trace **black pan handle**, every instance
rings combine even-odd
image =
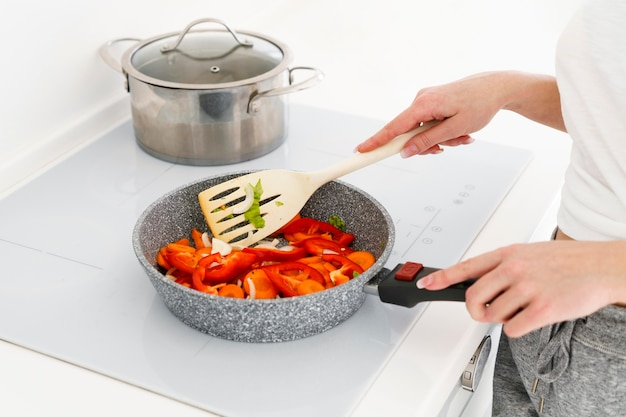
[[[418,289],[416,283],[421,278],[439,269],[426,267],[418,263],[410,262],[398,265],[384,277],[378,285],[378,295],[383,302],[408,307],[412,307],[421,302],[438,301],[465,301],[465,292],[477,279],[471,279],[441,290],[434,290]]]

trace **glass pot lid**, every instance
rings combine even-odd
[[[291,59],[291,54],[287,47],[269,38],[248,32],[236,33],[221,21],[214,19],[202,19],[191,23],[183,32],[158,36],[142,42],[127,52],[123,59],[124,70],[131,76],[148,83],[165,87],[195,89],[229,88],[252,83],[271,77],[285,69]],[[191,31],[192,26],[206,22],[220,23],[226,29],[197,30]]]

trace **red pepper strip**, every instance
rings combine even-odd
[[[325,236],[320,234],[307,234],[303,232],[296,232],[292,233],[286,233],[282,236],[292,245],[296,246],[300,245],[304,240],[315,237],[320,237]],[[332,239],[332,236],[326,235],[330,239]]]
[[[191,253],[195,253],[196,249],[188,244],[189,242],[187,239],[187,244],[177,242],[168,244],[165,248],[166,249],[166,253],[170,254],[171,253],[178,253],[182,252]],[[180,242],[185,239],[180,239],[182,240],[178,242]]]
[[[217,290],[212,287],[212,286],[204,284],[203,280],[206,272],[206,266],[199,265],[196,269],[192,275],[192,280],[193,288],[199,291],[212,294],[217,296]]]
[[[198,257],[195,253],[187,252],[174,252],[172,253],[168,253],[167,259],[171,266],[184,272],[191,274],[195,271],[198,263]]]
[[[157,254],[157,264],[167,271],[168,270],[172,268],[171,264],[168,262],[166,248],[164,247],[162,248],[161,248]]]
[[[360,274],[364,272],[361,266],[344,256],[340,255],[326,254],[322,256],[322,260],[335,264],[339,264],[339,268],[340,272],[348,277],[354,277],[354,273]]]
[[[170,244],[171,245],[180,245],[190,247],[190,240],[187,238],[182,238],[177,241]]]
[[[316,269],[306,264],[298,262],[282,262],[282,263],[266,266],[262,269],[269,275],[270,273],[279,275],[299,282],[305,279],[312,279],[324,285],[325,281],[323,275]],[[298,279],[295,279],[297,275]]]
[[[238,251],[239,252],[233,252],[223,258],[217,253],[201,259],[198,265],[206,268],[203,280],[214,285],[227,282],[236,278],[242,273],[247,271],[257,260],[256,254],[247,253]],[[220,265],[214,267],[210,267],[211,263],[218,261]]]
[[[316,238],[309,238],[302,242],[306,252],[312,255],[322,255],[328,251],[332,251],[338,254],[349,253],[353,251],[353,250],[344,246],[333,240],[318,237]]]
[[[196,249],[200,249],[205,247],[202,237],[203,233],[196,228],[193,228],[191,234],[194,244]]]
[[[290,234],[300,232],[305,233],[310,235],[328,233],[333,236],[333,240],[338,241],[342,238],[345,233],[340,230],[329,223],[305,217],[296,220],[285,226],[281,231],[285,234]],[[353,235],[351,239],[355,239]]]
[[[295,248],[291,250],[284,250],[269,248],[243,247],[243,252],[255,254],[259,261],[266,261],[277,262],[294,261],[303,257],[307,254],[304,248]]]
[[[180,285],[186,286],[187,287],[191,287],[192,285],[192,278],[190,275],[186,274],[185,275],[178,278],[177,278],[175,282]]]
[[[211,268],[213,263],[217,263],[221,264],[223,259],[222,255],[219,253],[212,253],[212,254],[205,256],[201,257],[199,261],[198,262],[198,266],[201,266],[207,268]]]
[[[281,235],[284,233],[283,230],[294,222],[300,219],[302,214],[298,213],[286,224],[281,228],[275,232],[270,235],[271,236],[276,236]]]
[[[347,247],[348,246],[354,241],[355,237],[355,235],[351,233],[343,233],[343,235],[337,239],[337,242],[342,245]]]
[[[319,282],[326,287],[333,283],[332,282],[329,272],[324,266],[322,262],[318,262],[316,263],[312,263],[308,265],[315,269],[323,276],[324,282]],[[313,279],[315,278],[310,278]]]
[[[297,289],[298,284],[302,281],[285,276],[275,271],[270,270],[266,270],[266,275],[279,292],[283,297],[291,297],[299,295]]]
[[[174,269],[170,272],[169,270],[169,278],[173,279],[176,283],[187,286],[191,286],[192,278],[192,274],[186,273],[182,271]]]

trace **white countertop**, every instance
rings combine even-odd
[[[475,71],[512,67],[534,71],[552,72],[552,52],[556,35],[573,9],[570,3],[562,1],[563,14],[553,5],[545,5],[539,0],[516,5],[519,10],[507,11],[498,1],[465,2],[458,0],[423,5],[407,14],[402,1],[398,1],[399,12],[392,12],[390,2],[285,2],[278,15],[260,17],[250,29],[285,40],[295,52],[296,64],[320,67],[327,75],[321,86],[292,95],[295,102],[386,120],[408,105],[419,88],[457,78]],[[43,415],[75,416],[144,415],[207,416],[206,412],[116,380],[5,342],[0,342],[0,393],[0,415],[22,416]],[[461,303],[436,303],[429,306],[357,408],[354,415],[435,416],[488,326],[472,322]],[[554,224],[555,202],[568,154],[568,141],[565,135],[534,125],[511,114],[500,114],[488,128],[475,135],[477,139],[518,146],[534,151],[535,157],[497,211],[469,249],[467,257],[505,244],[547,238]],[[125,117],[115,103],[108,117],[118,122]],[[508,19],[497,19],[497,13],[503,13]],[[362,9],[357,19],[352,11]]]

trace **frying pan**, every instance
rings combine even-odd
[[[396,280],[386,276],[395,274],[384,267],[395,241],[394,223],[385,208],[370,195],[354,186],[339,180],[331,181],[316,190],[301,211],[302,215],[325,221],[332,215],[339,215],[346,223],[347,231],[356,235],[352,247],[372,252],[376,258],[375,264],[363,273],[346,283],[323,291],[303,296],[268,300],[237,299],[215,296],[184,287],[166,278],[156,263],[156,254],[162,246],[189,235],[194,226],[203,231],[208,228],[197,198],[199,192],[222,182],[250,172],[246,171],[210,177],[179,187],[156,200],[140,215],[133,230],[132,241],[135,254],[156,291],[172,314],[185,324],[200,331],[216,337],[242,342],[281,342],[299,339],[321,333],[338,325],[354,314],[364,302],[367,293],[378,290],[383,301],[408,306],[413,305],[423,299],[427,301],[441,297],[445,299],[463,299],[464,289],[454,293],[417,290],[413,282]],[[425,268],[419,273],[426,274],[431,269]],[[406,292],[415,294],[407,298]]]

